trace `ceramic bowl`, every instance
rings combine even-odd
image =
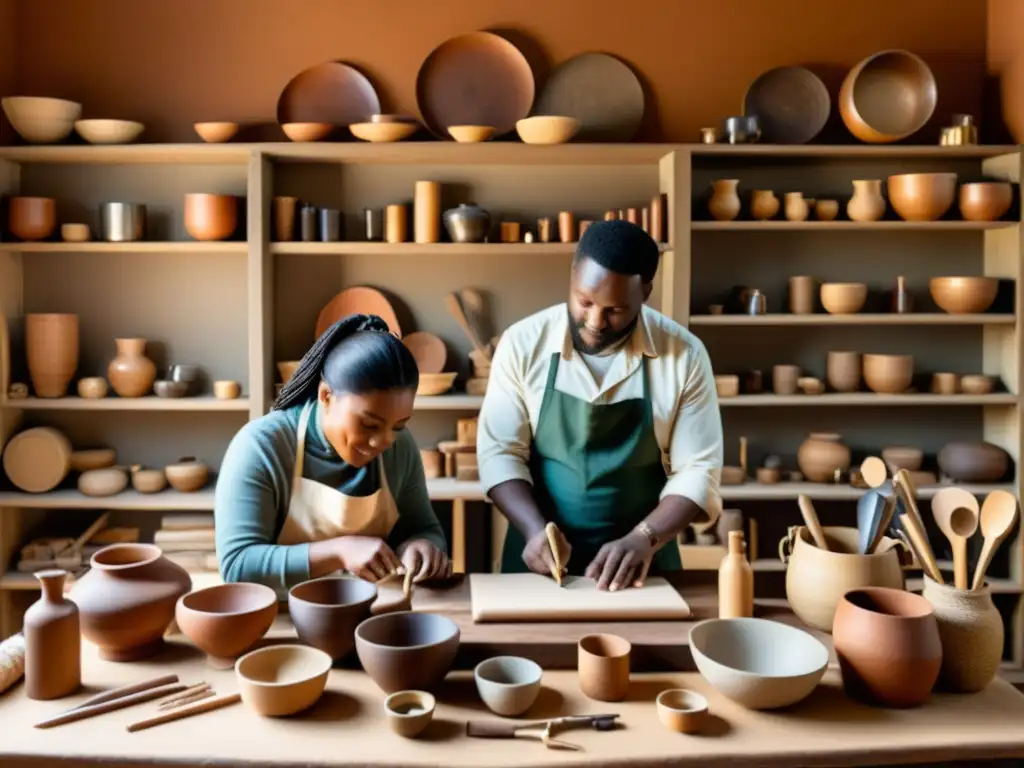
[[[656,699],[656,703],[659,719],[666,728],[673,731],[686,734],[699,733],[707,722],[708,712],[708,702],[706,698],[697,692],[684,689],[668,689],[660,693]]]
[[[825,673],[829,660],[829,648],[807,632],[779,622],[755,618],[711,619],[699,622],[689,631],[689,643],[697,668],[708,682],[726,697],[749,709],[776,709],[794,704],[809,696]]]
[[[888,467],[894,472],[900,469],[904,469],[910,472],[918,471],[923,463],[924,455],[921,449],[908,446],[887,446],[881,450],[881,457]]]
[[[394,693],[385,698],[384,709],[390,728],[397,734],[407,738],[414,738],[420,735],[430,723],[433,717],[436,706],[436,701],[433,695],[426,692],[408,690]]]
[[[213,391],[216,399],[224,400],[237,399],[241,393],[241,386],[239,382],[228,380],[218,380],[213,383]]]
[[[159,397],[164,398],[181,398],[186,396],[188,392],[189,384],[184,382],[165,380],[155,380],[153,386],[154,393]]]
[[[282,644],[269,646],[251,651],[237,660],[235,670],[242,701],[258,715],[267,717],[291,715],[307,709],[317,702],[324,692],[332,663],[329,655],[317,649],[297,644]]]
[[[867,296],[867,285],[863,283],[822,283],[820,287],[820,299],[825,310],[831,314],[853,314],[859,312],[864,306]]]
[[[939,219],[951,208],[956,197],[957,187],[957,175],[953,173],[916,173],[889,176],[887,184],[889,201],[898,215],[906,221],[934,221]]]
[[[849,71],[840,88],[838,105],[842,120],[853,135],[862,141],[874,143],[894,142],[911,135],[925,126],[935,109],[938,97],[936,79],[927,64],[918,56],[906,50],[890,49],[873,54],[861,61]]]
[[[999,279],[991,277],[969,276],[959,276],[955,277],[934,277],[929,280],[929,290],[932,298],[941,309],[950,314],[982,313],[988,310],[995,301],[999,286]]]
[[[452,372],[448,373],[440,373],[434,374],[420,373],[419,378],[419,383],[416,394],[422,396],[430,396],[439,395],[444,393],[451,389],[457,376],[457,372]]]
[[[52,235],[56,228],[56,202],[54,198],[16,196],[9,199],[8,208],[8,230],[17,238],[24,241],[37,241],[44,240]]]
[[[199,241],[221,241],[234,234],[238,220],[238,198],[232,195],[200,193],[185,194],[184,226],[189,235]]]
[[[116,450],[112,448],[93,448],[73,451],[70,456],[69,467],[72,471],[82,472],[86,470],[107,468],[116,464]]]
[[[913,380],[914,364],[914,357],[910,355],[876,354],[864,354],[862,358],[864,380],[868,388],[879,394],[901,394],[909,388]]]
[[[139,465],[131,468],[131,480],[132,486],[138,493],[157,493],[165,489],[167,485],[167,479],[164,470],[152,468],[146,468]]]
[[[475,125],[448,126],[448,132],[457,142],[464,143],[475,143],[484,142],[492,138],[495,133],[496,128],[489,126]]]
[[[86,377],[78,381],[77,386],[77,391],[80,397],[87,399],[97,399],[105,397],[108,393],[109,389],[109,385],[106,379],[101,377]]]
[[[1009,209],[1013,200],[1013,188],[1009,182],[986,182],[966,183],[960,186],[959,193],[959,207],[962,217],[968,221],[995,221],[1001,219]]]
[[[84,495],[94,497],[103,497],[116,495],[124,490],[128,484],[128,476],[124,468],[115,466],[98,469],[86,470],[79,475],[77,482],[77,489]]]
[[[283,362],[278,362],[277,365],[278,371],[283,383],[287,383],[290,379],[299,365],[301,361],[285,361]]]
[[[173,464],[167,465],[164,469],[168,482],[176,490],[184,493],[197,491],[204,487],[208,479],[209,469],[205,464],[192,457],[186,457]]]
[[[286,123],[281,125],[282,130],[291,141],[298,142],[312,142],[319,141],[327,137],[333,131],[334,126],[328,123],[308,122],[297,122],[295,123]]]
[[[145,126],[141,122],[113,119],[89,119],[76,121],[73,126],[77,132],[87,143],[105,145],[132,143],[143,131]]]
[[[499,716],[514,717],[523,714],[533,705],[539,695],[543,672],[540,666],[530,659],[510,656],[502,656],[485,660],[475,667],[474,676],[476,687],[481,699],[490,710]]]
[[[62,141],[70,135],[82,111],[82,104],[75,102],[56,98],[19,96],[3,98],[0,103],[4,112],[15,131],[27,142],[33,144],[47,144]]]
[[[217,122],[198,122],[193,124],[193,127],[196,132],[205,142],[212,143],[223,143],[229,141],[239,132],[239,126],[236,122],[222,121]]]
[[[371,615],[371,607],[378,594],[377,586],[361,579],[329,576],[304,582],[293,587],[288,594],[289,613],[300,640],[327,653],[336,661],[341,659],[351,651],[354,645],[354,635],[356,627]]]
[[[995,388],[996,380],[994,376],[982,375],[963,375],[960,381],[960,388],[964,394],[973,395],[984,395],[992,393]]]
[[[355,631],[356,650],[360,663],[377,685],[387,694],[403,690],[430,690],[440,684],[452,666],[459,646],[460,630],[452,620],[440,614],[397,612],[369,618],[358,625]]]
[[[88,225],[81,223],[66,223],[61,225],[61,236],[63,241],[68,242],[88,242],[91,238],[91,233]]]
[[[739,375],[716,375],[715,378],[716,391],[719,398],[736,397],[739,393]]]
[[[349,129],[355,137],[364,141],[377,143],[398,142],[411,136],[420,128],[417,123],[405,121],[377,122],[356,123],[349,125]]]
[[[231,669],[238,657],[252,647],[267,632],[278,612],[277,593],[269,586],[253,583],[225,583],[194,591],[182,596],[176,604],[175,619],[182,632],[198,647],[206,653],[210,665],[219,669]]]
[[[516,130],[521,140],[526,144],[543,145],[560,144],[570,141],[580,129],[581,125],[580,121],[571,117],[570,116],[535,116],[522,119],[516,122]]]

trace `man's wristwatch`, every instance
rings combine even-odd
[[[646,537],[651,547],[656,548],[659,544],[659,537],[657,533],[651,525],[645,521],[643,521],[637,525],[635,529],[636,530]]]

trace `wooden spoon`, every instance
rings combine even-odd
[[[490,355],[469,323],[464,312],[458,296],[454,293],[449,293],[445,298],[445,304],[448,312],[454,318],[461,329],[474,348],[482,355],[490,360]]]
[[[872,489],[877,489],[884,485],[888,477],[887,469],[884,462],[881,458],[874,456],[868,456],[862,463],[860,467],[860,473],[865,483]]]
[[[829,547],[813,504],[808,496],[802,494],[798,496],[798,504],[804,521],[816,545],[822,550],[829,551]]]
[[[488,336],[488,329],[486,321],[486,303],[484,297],[478,290],[471,288],[464,288],[459,293],[461,303],[469,325],[474,331],[480,341]],[[483,348],[488,351],[487,347]]]
[[[954,584],[957,589],[966,590],[968,585],[967,539],[975,533],[978,527],[979,507],[976,496],[960,488],[950,487],[942,489],[936,493],[932,501],[932,513],[937,525],[950,542],[953,554],[954,576]]]
[[[915,555],[924,572],[937,583],[944,584],[945,582],[940,570],[939,570],[925,532],[923,528],[919,526],[912,514],[906,513],[899,516],[900,522],[908,538]]]
[[[981,553],[975,570],[971,590],[978,590],[983,584],[986,573],[996,550],[1016,523],[1018,515],[1017,499],[1008,491],[996,490],[987,495],[981,507],[980,516],[980,525],[984,541]]]

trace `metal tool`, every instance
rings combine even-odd
[[[555,732],[576,727],[591,727],[599,731],[607,731],[615,729],[618,713],[608,714],[566,716],[543,721],[520,723],[501,721],[467,722],[466,736],[481,738],[531,738],[539,740],[549,749],[565,749],[578,751],[582,748],[577,745],[554,738]]]

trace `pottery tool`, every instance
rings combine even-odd
[[[921,531],[925,531],[924,521],[916,503],[917,492],[909,473],[904,469],[900,469],[895,472],[892,482],[893,488],[905,509],[905,513],[912,517]]]
[[[161,687],[143,691],[119,698],[88,706],[84,706],[71,710],[52,718],[35,724],[35,728],[47,728],[77,721],[167,696],[168,694],[179,693],[185,690],[188,686],[178,684]]]
[[[465,288],[458,292],[462,307],[468,324],[473,330],[478,340],[486,338],[488,329],[484,319],[486,312],[486,304],[483,296],[478,290],[471,288]],[[488,361],[492,359],[493,347],[482,347]]]
[[[808,496],[802,494],[798,496],[798,505],[805,524],[813,539],[817,547],[828,552],[829,548],[817,514],[812,502]]]
[[[448,312],[455,320],[466,337],[470,342],[474,349],[486,358],[490,360],[490,355],[473,329],[470,325],[463,309],[458,295],[454,293],[448,293],[445,298],[445,305]]]
[[[867,553],[872,554],[876,552],[889,530],[895,515],[897,504],[897,500],[894,495],[884,496],[884,502],[881,514],[880,519],[876,521],[874,533],[868,545]]]
[[[502,721],[467,721],[466,736],[478,738],[496,738],[503,739],[524,737],[538,739],[548,748],[578,751],[579,746],[553,738],[555,732],[574,727],[591,727],[599,731],[609,731],[615,729],[618,714],[598,714],[560,717],[545,721],[521,723]]]
[[[968,589],[967,539],[974,535],[978,527],[979,517],[979,504],[974,495],[960,488],[949,487],[942,489],[935,494],[931,504],[933,517],[938,527],[950,542],[953,556],[954,576],[954,584],[957,589],[964,590]]]
[[[915,518],[909,512],[899,516],[900,521],[909,539],[911,546],[918,561],[924,571],[935,581],[940,584],[945,584],[943,576],[939,570],[925,532],[918,524]]]
[[[411,600],[411,596],[413,588],[413,580],[416,569],[410,568],[406,571],[403,583],[403,595],[406,600]]]
[[[125,729],[129,732],[135,732],[176,720],[185,718],[228,706],[239,702],[241,698],[239,692],[211,699],[197,702],[187,706],[149,718],[129,724]]]
[[[860,555],[869,553],[879,525],[886,502],[885,497],[873,490],[869,490],[858,499],[857,506],[858,549]]]
[[[130,695],[157,688],[174,684],[179,682],[179,677],[175,674],[171,674],[110,690],[92,697],[70,710],[71,711],[122,698]]]
[[[998,490],[989,493],[982,504],[980,514],[980,525],[984,542],[974,574],[971,589],[978,590],[984,583],[984,579],[994,553],[1013,527],[1018,517],[1018,506],[1016,498],[1009,492]]]
[[[869,456],[861,463],[860,470],[861,476],[868,487],[876,490],[883,486],[888,478],[887,468],[884,462],[881,458],[874,456]]]
[[[745,481],[748,476],[748,439],[744,436],[739,437],[739,457],[740,467],[742,471],[742,475]]]
[[[553,523],[549,522],[545,528],[546,537],[551,551],[554,563],[551,569],[552,576],[560,587],[564,586],[562,578],[563,568],[559,544],[559,534],[557,526]]]
[[[214,696],[217,694],[210,687],[197,692],[187,697],[176,699],[167,704],[162,704],[158,705],[158,711],[169,711],[177,709]]]
[[[173,705],[198,693],[206,691],[211,689],[210,683],[201,682],[187,688],[180,693],[174,694],[170,696],[162,701],[158,702],[158,707],[164,707]]]

